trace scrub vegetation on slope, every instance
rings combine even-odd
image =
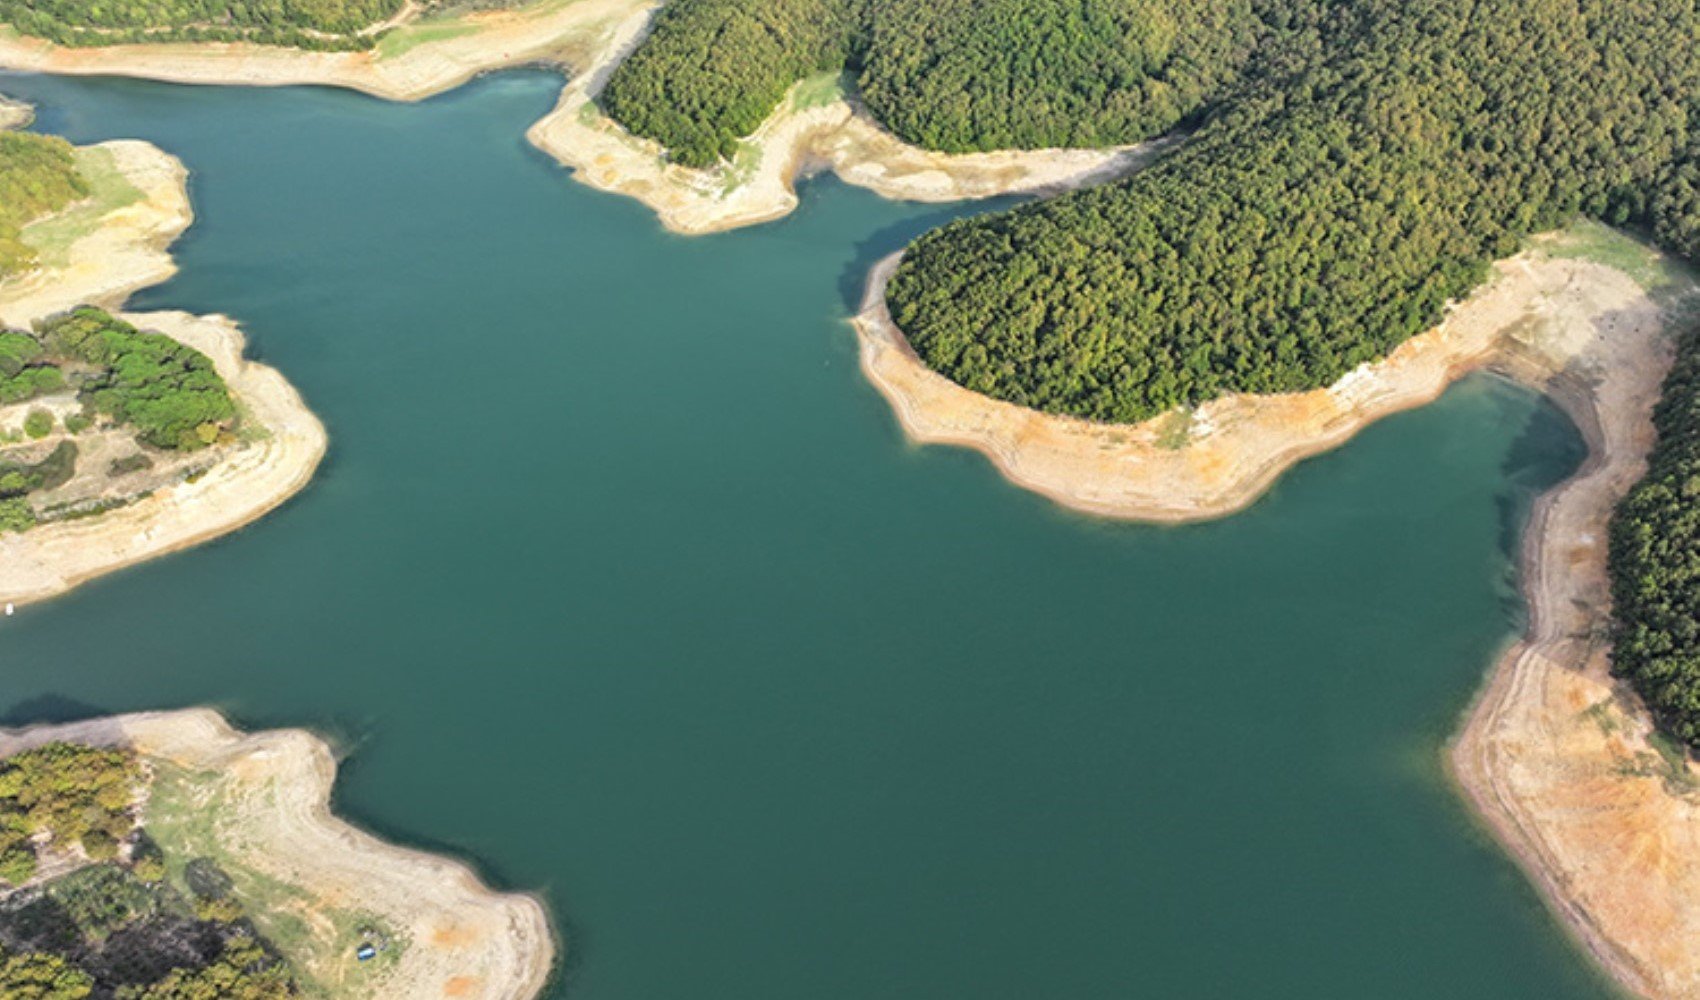
[[[87,185],[78,172],[72,147],[63,139],[31,133],[0,130],[0,281],[35,264],[36,252],[21,239],[21,231],[28,223],[65,207],[89,193]]]

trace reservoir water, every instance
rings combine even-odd
[[[1581,441],[1562,416],[1530,393],[1484,377],[1468,380],[1431,407],[1383,421],[1338,452],[1303,464],[1249,512],[1209,526],[1162,528],[1092,522],[1006,485],[977,455],[909,446],[858,369],[847,317],[869,263],[961,209],[894,204],[828,179],[805,184],[801,210],[778,224],[705,239],[668,236],[640,205],[579,187],[521,136],[553,104],[559,78],[523,71],[495,76],[415,106],[322,89],[246,90],[0,75],[0,90],[39,104],[39,127],[81,142],[144,137],[188,163],[198,222],[176,248],[183,273],[131,305],[232,314],[328,423],[333,449],[318,481],[273,517],[217,543],[104,579],[0,625],[0,711],[8,722],[211,703],[245,727],[313,726],[349,750],[337,808],[390,837],[472,856],[496,884],[543,891],[569,948],[553,996],[587,1000],[1102,1000],[1153,997],[1211,1000],[1560,1000],[1611,995],[1449,789],[1439,753],[1488,665],[1522,625],[1513,557],[1532,497],[1576,466]]]

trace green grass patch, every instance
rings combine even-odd
[[[1587,260],[1622,271],[1656,299],[1662,301],[1679,296],[1693,289],[1700,276],[1693,268],[1629,234],[1592,220],[1585,219],[1575,222],[1543,247],[1554,258]]]
[[[807,78],[795,85],[790,94],[790,107],[796,111],[802,111],[831,104],[843,98],[847,92],[847,75],[841,72],[827,71]]]
[[[378,60],[398,58],[420,45],[443,41],[473,33],[477,30],[476,25],[460,20],[436,21],[401,26],[385,34],[375,48]]]
[[[229,878],[231,895],[257,929],[290,963],[304,995],[318,997],[344,994],[349,983],[367,983],[393,966],[410,943],[404,934],[377,915],[364,910],[324,906],[307,891],[249,866],[226,839],[241,832],[220,828],[219,817],[232,811],[230,782],[217,772],[195,771],[154,760],[151,790],[142,823],[164,854],[168,882],[190,895],[187,868],[191,861],[209,862]],[[377,937],[385,946],[376,958],[366,963],[355,962],[354,951],[359,943]]]
[[[1182,408],[1174,411],[1162,419],[1157,429],[1157,446],[1167,450],[1180,450],[1188,445],[1194,420],[1194,412],[1190,409]]]
[[[737,145],[735,153],[731,161],[724,170],[720,193],[721,197],[725,197],[752,180],[761,163],[762,151],[758,144],[742,139]]]
[[[143,192],[129,183],[117,167],[115,157],[109,150],[91,147],[76,149],[76,168],[89,187],[89,197],[65,210],[26,226],[21,233],[22,241],[36,252],[40,265],[58,268],[68,263],[70,247],[79,239],[91,232],[102,218],[109,213],[143,200]]]

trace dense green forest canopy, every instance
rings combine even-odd
[[[735,0],[680,0],[666,4],[656,15],[650,38],[623,62],[600,95],[605,110],[634,133],[659,139],[679,162],[702,167],[734,154],[738,140],[754,131],[780,103],[789,87],[801,78],[820,71],[842,69],[859,42],[860,20],[852,8],[859,8],[865,0],[769,0],[756,4]]]
[[[31,266],[36,259],[34,251],[21,240],[21,230],[29,223],[87,195],[88,188],[75,167],[73,147],[63,139],[26,132],[0,130],[0,280]]]
[[[868,4],[868,42],[857,79],[862,98],[876,118],[910,143],[950,152],[1016,148],[1097,147],[1133,142],[1170,130],[1225,88],[1248,58],[1259,32],[1250,0],[885,0]]]
[[[1666,382],[1654,419],[1659,435],[1646,476],[1617,509],[1610,535],[1615,630],[1614,669],[1634,684],[1666,729],[1690,744],[1700,745],[1700,341],[1691,331]]]
[[[93,45],[148,41],[227,41],[244,40],[322,49],[356,49],[369,47],[374,39],[360,36],[359,32],[394,15],[403,5],[403,0],[0,0],[0,20],[27,34],[70,45]]]
[[[85,307],[40,323],[35,333],[48,357],[94,370],[78,373],[79,394],[98,412],[133,427],[139,440],[158,448],[193,451],[215,443],[238,414],[226,384],[206,355],[163,334],[143,331],[98,309]]]
[[[673,0],[657,15],[650,38],[613,74],[600,99],[610,115],[634,133],[657,139],[679,163],[702,167],[733,155],[736,145],[776,109],[793,83],[813,73],[849,69],[870,111],[902,139],[948,151],[1109,145],[1136,141],[1173,128],[1234,79],[1263,30],[1249,0],[768,0]]]
[[[1651,227],[1679,250],[1693,233],[1690,120],[1700,63],[1700,18],[1689,0],[1367,0],[1321,11],[1314,43],[1298,40],[1293,50],[1318,53],[1248,84],[1181,149],[1143,173],[1105,187],[947,226],[914,243],[887,292],[894,317],[925,362],[970,389],[1046,411],[1108,421],[1136,421],[1225,393],[1303,390],[1325,385],[1438,321],[1446,301],[1467,294],[1526,235],[1583,213]]]

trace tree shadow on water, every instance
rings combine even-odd
[[[107,710],[92,704],[54,693],[47,693],[20,700],[0,714],[0,726],[15,727],[42,724],[59,724],[101,717],[112,714]]]
[[[880,260],[903,249],[922,235],[958,219],[1011,208],[1028,200],[1015,197],[1001,197],[981,201],[952,203],[879,229],[855,244],[850,257],[839,276],[838,288],[845,307],[850,314],[860,312],[869,273]]]
[[[1568,415],[1544,394],[1529,411],[1500,464],[1506,482],[1495,498],[1497,518],[1497,549],[1506,558],[1506,577],[1502,591],[1503,611],[1520,622],[1526,614],[1520,587],[1522,544],[1536,499],[1575,475],[1587,458],[1587,445]]]

